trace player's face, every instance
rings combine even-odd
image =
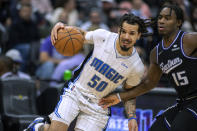
[[[177,21],[177,18],[175,13],[174,10],[169,9],[171,8],[166,7],[162,9],[158,17],[158,28],[159,34],[164,35],[168,35],[169,33],[169,35],[173,32],[177,31],[178,30],[181,23],[179,22],[181,21]]]
[[[133,47],[136,42],[140,37],[141,34],[138,31],[139,25],[137,24],[132,25],[127,23],[128,22],[124,22],[122,26],[122,29],[119,30],[119,36],[120,34],[119,40],[120,44],[119,42],[121,48],[123,51],[127,51],[131,48]]]

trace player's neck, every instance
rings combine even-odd
[[[127,51],[123,51],[120,46],[119,41],[117,38],[116,45],[116,49],[120,55],[125,56],[131,56],[133,51],[133,47],[132,47]]]
[[[177,30],[173,32],[168,34],[168,35],[163,36],[164,47],[165,46],[166,47],[170,46],[172,42],[173,42],[177,35],[179,31],[180,30]]]

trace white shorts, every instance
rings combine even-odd
[[[70,125],[71,122],[78,116],[76,124],[75,129],[78,129],[86,131],[102,131],[105,127],[107,124],[109,118],[108,113],[109,115],[109,110],[107,109],[105,110],[96,103],[88,98],[89,97],[84,96],[78,91],[77,87],[73,89],[66,89],[66,90],[63,95],[60,96],[60,100],[57,105],[55,110],[50,116],[52,119],[53,120],[59,121],[65,123],[66,125]]]

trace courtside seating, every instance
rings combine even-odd
[[[48,115],[52,112],[53,112],[58,102],[59,98],[59,94],[60,92],[58,88],[52,87],[49,86],[49,82],[45,81],[39,81],[39,84],[40,94],[37,98],[36,102],[37,104],[37,108],[38,114],[44,116]]]
[[[16,131],[20,131],[27,127],[37,116],[36,105],[36,85],[34,81],[21,79],[17,78],[8,78],[10,79],[1,80],[0,83],[0,110],[2,115],[2,119],[4,128],[5,131],[9,131],[13,130]]]

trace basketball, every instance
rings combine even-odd
[[[68,25],[65,29],[61,29],[58,31],[56,43],[55,41],[54,46],[59,53],[65,56],[72,56],[76,54],[83,48],[83,44],[84,40],[83,36],[80,31],[76,28],[69,26]]]

